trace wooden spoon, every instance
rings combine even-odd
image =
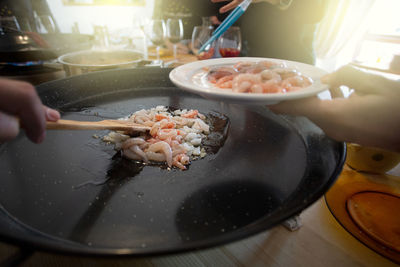
[[[61,119],[56,122],[47,122],[46,128],[50,130],[106,130],[123,131],[131,133],[134,132],[145,132],[151,129],[150,127],[141,125],[127,120],[113,120],[91,121],[83,121],[65,120]]]

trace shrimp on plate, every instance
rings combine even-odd
[[[242,61],[237,63],[231,67],[223,66],[223,67],[211,69],[208,74],[208,81],[212,83],[217,87],[221,89],[230,89],[234,92],[239,93],[284,93],[299,90],[309,86],[313,83],[312,79],[301,74],[298,70],[286,67],[286,64],[265,60],[256,62]]]

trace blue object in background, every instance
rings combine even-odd
[[[205,42],[203,46],[199,49],[198,53],[200,53],[204,51],[209,46],[218,38],[230,27],[234,24],[239,17],[244,13],[250,4],[251,4],[252,0],[245,0],[235,8],[214,32],[210,39]]]

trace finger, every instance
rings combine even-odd
[[[365,72],[353,66],[347,65],[342,67],[336,71],[322,78],[321,81],[329,84],[331,88],[337,88],[341,86],[341,85],[345,85],[349,87],[365,93],[371,93],[373,94],[382,92],[382,77],[380,76]]]
[[[211,16],[211,20],[212,24],[216,25],[220,25],[221,23],[221,22],[218,18],[217,16]]]
[[[343,92],[340,87],[335,87],[337,88],[330,88],[329,90],[332,98],[343,98],[344,96]]]
[[[17,118],[6,114],[1,112],[0,113],[0,143],[3,142],[9,141],[13,139],[18,136],[19,130],[19,123]]]
[[[56,110],[50,108],[46,106],[43,106],[45,113],[46,120],[49,121],[55,122],[59,120],[60,118],[60,113]]]
[[[319,104],[320,100],[316,97],[309,97],[311,98],[300,99],[298,100],[284,101],[277,104],[268,106],[269,109],[274,112],[280,114],[299,115],[306,116],[313,113],[313,111]]]
[[[21,126],[24,128],[29,139],[36,143],[39,143],[43,141],[45,134],[45,113],[41,101],[36,92],[35,88],[29,83],[17,81],[12,81],[5,79],[0,79],[0,106],[1,110],[10,115],[17,116],[20,120]]]
[[[228,4],[223,6],[224,7],[221,7],[219,11],[220,13],[224,13],[229,11],[233,9],[239,5],[242,1],[243,0],[234,0]]]

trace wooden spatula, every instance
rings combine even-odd
[[[151,129],[150,127],[141,125],[130,121],[120,120],[113,120],[91,121],[85,121],[65,120],[61,119],[56,122],[47,122],[46,128],[50,130],[106,130],[123,131],[131,133],[132,132],[143,132],[147,131]]]

